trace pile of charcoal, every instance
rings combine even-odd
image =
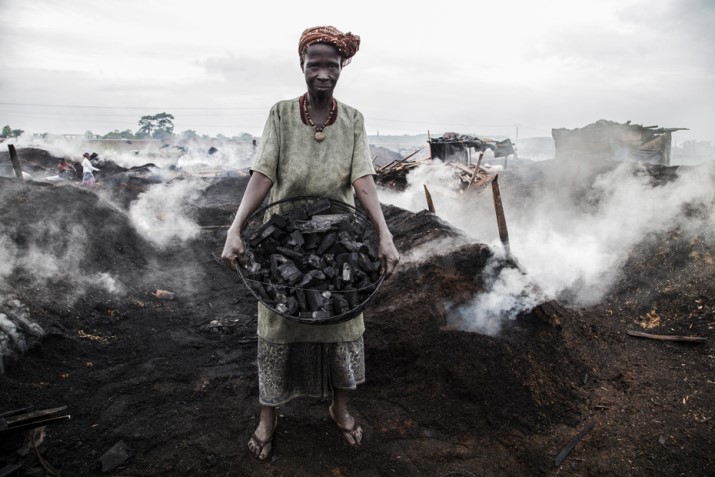
[[[300,204],[284,212],[271,215],[269,220],[257,227],[249,228],[244,235],[247,251],[244,278],[262,303],[286,318],[303,323],[322,324],[336,323],[353,317],[362,309],[381,281],[381,268],[377,253],[376,233],[367,220],[348,206],[336,208],[337,203],[328,199],[320,199]]]

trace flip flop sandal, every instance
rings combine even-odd
[[[251,455],[257,460],[261,462],[269,461],[268,460],[273,452],[273,440],[277,428],[278,418],[278,411],[275,411],[273,432],[270,437],[264,440],[258,438],[255,432],[252,435],[249,441],[248,448]],[[264,449],[270,443],[271,447],[265,457],[261,457]],[[253,448],[251,448],[251,443],[253,443]]]
[[[332,405],[329,408],[329,414],[331,418],[338,428],[340,432],[344,434],[344,439],[347,444],[352,447],[357,447],[361,445],[364,432],[360,425],[357,424],[357,419],[353,418],[354,422],[352,428],[345,427],[341,425],[337,422],[335,418],[332,409]],[[345,435],[350,435],[355,443],[350,443],[345,437]]]

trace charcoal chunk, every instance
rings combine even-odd
[[[348,313],[364,302],[375,289],[379,279],[380,262],[377,256],[376,232],[352,214],[342,213],[341,207],[332,207],[328,199],[304,203],[285,212],[272,215],[266,223],[256,226],[257,230],[247,233],[245,241],[247,245],[245,276],[250,277],[249,284],[260,300],[284,316],[295,317],[304,322],[317,322]]]

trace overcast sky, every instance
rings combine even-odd
[[[115,129],[137,131],[139,116],[166,111],[175,115],[175,132],[193,129],[202,134],[235,136],[244,131],[260,135],[269,107],[276,101],[298,96],[306,90],[297,55],[297,41],[304,28],[325,23],[361,36],[361,49],[342,75],[335,97],[363,111],[369,134],[431,133],[436,136],[446,131],[514,137],[519,124],[519,137],[550,136],[552,127],[580,128],[599,119],[691,129],[674,134],[677,143],[690,139],[715,141],[715,0],[600,0],[453,2],[386,1],[322,2],[139,0],[0,0],[0,123],[31,132],[82,133],[88,130],[102,134]]]

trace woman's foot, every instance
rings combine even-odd
[[[278,412],[273,408],[263,408],[258,426],[248,442],[248,449],[252,456],[258,460],[265,461],[270,457],[273,446],[273,439],[277,425],[278,417]]]
[[[329,414],[332,419],[340,430],[345,440],[350,446],[355,447],[362,445],[363,431],[362,427],[358,425],[354,417],[350,415],[346,407],[341,409],[333,404],[331,404],[329,408]]]

